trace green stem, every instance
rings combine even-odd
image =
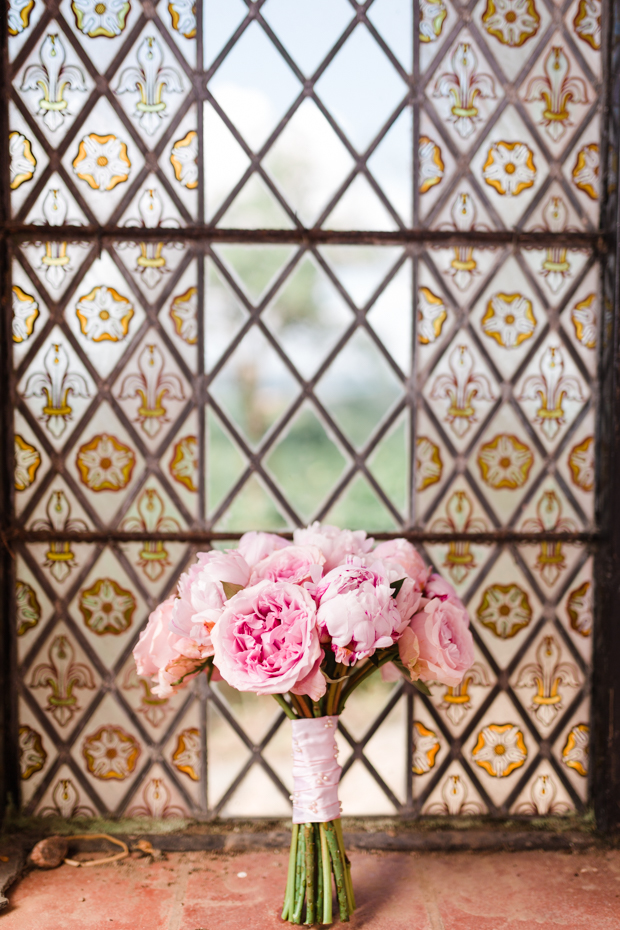
[[[298,831],[298,824],[293,824],[289,860],[286,890],[282,915],[282,919],[286,920],[290,915],[292,918],[294,900],[295,882],[295,872],[297,853]]]
[[[335,832],[332,821],[325,824],[326,837],[332,862],[333,870],[336,883],[336,888],[339,906],[340,920],[344,922],[349,921],[349,914],[346,888],[344,864],[342,860]]]
[[[293,924],[301,924],[301,915],[305,894],[305,862],[304,831],[299,829],[296,863],[295,892],[294,907],[293,912],[289,919]]]
[[[392,647],[381,655],[376,664],[369,662],[362,667],[359,672],[349,678],[341,696],[340,706],[334,709],[334,713],[341,713],[343,710],[348,698],[353,691],[383,665],[393,660],[399,653]]]
[[[314,831],[314,827],[313,823],[305,823],[304,828],[305,858],[306,894],[306,917],[305,924],[312,926],[315,922],[315,854]]]
[[[330,925],[332,922],[332,884],[331,877],[332,873],[329,850],[327,839],[325,824],[320,822],[319,826],[321,843],[322,873],[323,871],[323,910],[322,921],[323,925]]]
[[[323,892],[324,888],[322,854],[321,843],[320,824],[314,823],[314,840],[317,881],[316,885],[317,889],[316,899],[315,922],[319,923],[322,921],[323,909]]]
[[[274,694],[272,695],[284,712],[289,719],[297,719],[297,716],[293,710],[287,702],[282,694]]]
[[[339,818],[333,822],[340,851],[345,867],[345,877],[349,911],[352,914],[356,907],[351,876],[351,865],[346,853],[341,819]]]

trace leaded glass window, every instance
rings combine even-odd
[[[476,663],[459,688],[436,687],[428,700],[401,680],[373,683],[347,706],[340,731],[343,811],[350,814],[553,814],[581,810],[588,800],[589,688],[593,615],[593,532],[599,348],[612,319],[600,298],[602,45],[600,0],[418,0],[282,0],[137,3],[133,0],[11,0],[9,7],[10,284],[13,315],[15,618],[21,798],[25,811],[70,816],[109,813],[139,817],[287,815],[290,789],[289,736],[282,714],[268,702],[201,680],[191,692],[161,701],[136,674],[130,652],[147,617],[200,547],[229,545],[246,529],[287,531],[315,519],[385,535],[408,535],[468,603],[476,644]]]

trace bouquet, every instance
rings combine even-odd
[[[134,651],[138,674],[156,679],[155,694],[168,697],[203,672],[212,680],[222,679],[238,690],[272,695],[292,722],[293,766],[293,830],[282,918],[296,924],[332,923],[332,874],[341,920],[348,920],[355,907],[349,860],[345,854],[338,796],[339,769],[335,736],[338,718],[352,692],[377,670],[391,664],[390,674],[403,674],[427,695],[429,681],[456,687],[475,659],[467,612],[449,584],[426,565],[416,549],[403,538],[375,544],[363,531],[350,531],[316,523],[294,532],[292,542],[274,534],[249,532],[242,537],[236,550],[199,552],[196,563],[179,580],[177,593],[159,605],[151,615]]]

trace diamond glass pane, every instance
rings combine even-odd
[[[8,13],[9,253],[14,368],[6,394],[14,398],[15,655],[18,666],[22,807],[31,813],[77,817],[111,814],[138,817],[287,816],[291,789],[287,723],[273,703],[202,682],[164,701],[137,674],[130,654],[151,609],[168,595],[199,549],[230,545],[249,528],[285,532],[316,519],[388,535],[409,534],[427,560],[453,584],[470,611],[477,660],[461,685],[422,697],[404,680],[374,682],[352,698],[340,723],[344,814],[537,816],[582,810],[588,802],[589,691],[593,618],[595,487],[600,360],[611,334],[611,300],[600,296],[599,202],[603,201],[601,18],[600,1],[481,0],[462,6],[453,0],[295,0],[93,3],[10,0]]]

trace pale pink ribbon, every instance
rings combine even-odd
[[[341,768],[337,761],[338,749],[335,738],[338,720],[338,716],[330,716],[310,719],[297,719],[292,721],[293,775],[293,823],[327,822],[340,817],[341,807],[338,798],[338,786],[341,772]]]

